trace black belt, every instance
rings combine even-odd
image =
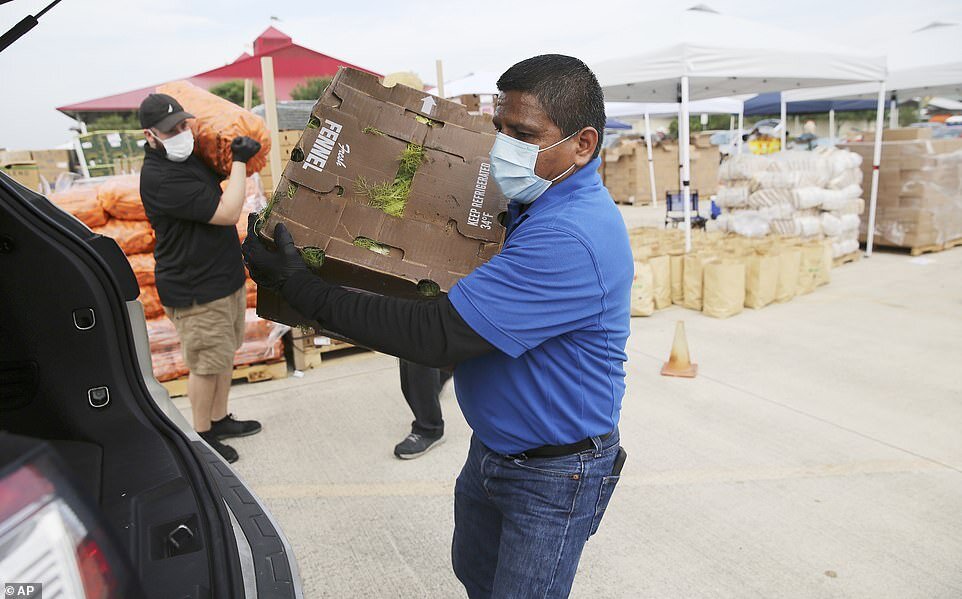
[[[563,445],[547,445],[524,451],[517,454],[510,454],[503,456],[507,459],[517,459],[559,457],[582,452],[594,448],[594,443],[590,437],[574,443]],[[614,430],[600,437],[602,442],[611,437],[614,432]]]

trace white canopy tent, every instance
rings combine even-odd
[[[645,129],[645,136],[651,197],[653,206],[657,207],[657,192],[655,180],[653,154],[651,140],[650,115],[661,115],[678,114],[679,107],[677,103],[605,102],[605,108],[606,116],[610,118],[627,117],[644,117]],[[690,110],[697,113],[734,114],[739,114],[739,126],[737,142],[740,153],[741,147],[741,137],[744,114],[744,102],[748,97],[739,98],[717,98],[695,101],[690,104]]]
[[[871,256],[873,249],[876,215],[884,101],[886,90],[891,94],[892,104],[890,128],[897,126],[897,101],[926,96],[937,96],[962,97],[962,24],[935,22],[904,36],[891,38],[883,50],[888,56],[889,72],[883,84],[860,84],[840,85],[794,90],[782,94],[783,102],[809,100],[863,98],[878,95],[878,111],[876,122],[875,149],[873,159],[873,170],[869,206],[869,222],[867,228],[866,254]]]
[[[688,139],[690,102],[694,100],[830,85],[882,81],[886,76],[885,58],[846,48],[789,31],[735,17],[721,15],[702,4],[684,11],[667,33],[673,41],[669,45],[594,64],[593,68],[609,101],[679,102],[679,139]],[[687,143],[679,143],[684,199],[686,234],[686,249],[690,251],[690,159]]]

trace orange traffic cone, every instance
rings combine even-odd
[[[697,364],[691,363],[686,335],[683,321],[678,321],[676,327],[675,335],[670,356],[669,361],[662,366],[661,374],[665,376],[670,376],[690,378],[694,378],[697,373]]]

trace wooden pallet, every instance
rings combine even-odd
[[[347,343],[337,341],[333,341],[332,345],[321,346],[304,349],[300,349],[296,347],[293,350],[294,366],[296,370],[306,370],[320,367],[325,360],[325,356],[329,356],[333,352],[337,352],[348,349],[358,349],[354,345]]]
[[[913,247],[909,250],[912,256],[918,256],[926,253],[930,253],[942,251],[958,246],[962,245],[962,238],[958,238],[944,243]]]
[[[834,258],[833,263],[833,269],[847,263],[859,261],[862,257],[861,251],[857,251]]]
[[[286,378],[288,374],[286,361],[278,361],[280,362],[264,363],[235,367],[232,374],[232,381],[245,380],[252,383],[261,381]],[[161,383],[168,391],[171,397],[187,396],[188,376]]]

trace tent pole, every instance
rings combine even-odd
[[[679,148],[681,163],[682,198],[684,207],[685,237],[685,247],[686,253],[691,251],[691,218],[690,159],[689,145],[690,141],[689,122],[689,80],[688,76],[681,76],[681,91],[679,125]]]
[[[737,154],[741,154],[743,150],[743,140],[742,138],[744,134],[744,105],[742,104],[739,109],[738,118],[738,135],[736,140],[737,148]]]
[[[780,122],[781,126],[780,133],[780,151],[784,152],[786,150],[787,136],[787,103],[784,94],[780,94]]]
[[[657,208],[657,195],[654,170],[651,137],[650,120],[649,113],[646,111],[644,115],[645,129],[645,136],[647,151],[647,155],[649,176],[650,190],[653,208]]]
[[[899,119],[897,99],[894,93],[890,99],[889,120],[889,128],[892,129],[898,128],[899,124],[898,123]]]
[[[734,149],[734,138],[736,118],[735,114],[731,114],[730,117],[729,142],[729,147],[730,151]]]
[[[834,108],[829,110],[829,142],[831,146],[835,146],[836,142],[835,123],[835,112]]]
[[[873,160],[872,180],[871,187],[869,213],[869,221],[867,227],[866,257],[872,256],[876,219],[876,212],[879,181],[879,168],[882,148],[883,126],[885,99],[885,83],[881,80],[879,87],[877,106],[876,125]]]

